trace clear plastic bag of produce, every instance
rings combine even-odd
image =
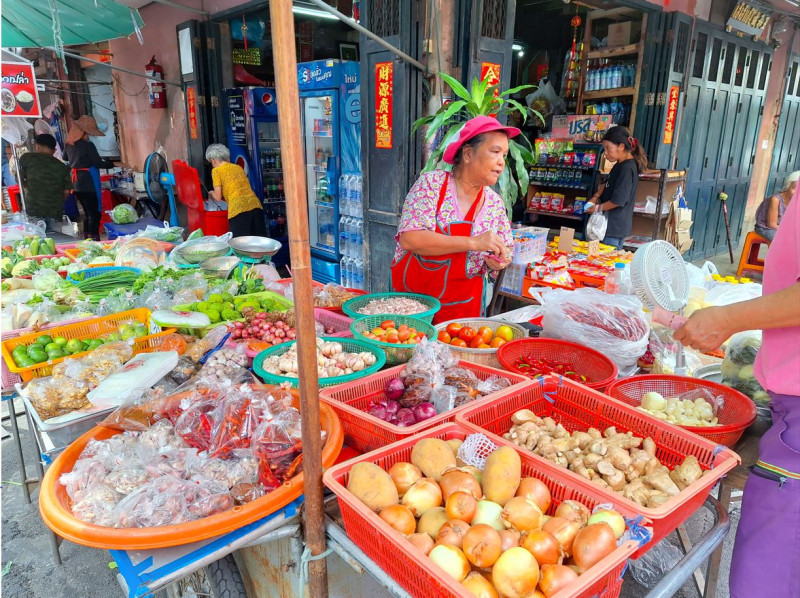
[[[674,340],[672,329],[656,326],[651,330],[648,348],[653,356],[651,374],[663,374],[674,375],[677,362],[677,355],[681,345]],[[690,347],[683,347],[686,370],[685,375],[692,376],[694,371],[703,365],[698,352]]]
[[[167,257],[166,253],[159,242],[151,239],[142,238],[127,241],[117,252],[114,265],[119,266],[135,267],[145,271],[156,267],[164,263]]]
[[[448,369],[457,365],[458,360],[446,344],[435,342],[430,342],[425,338],[415,349],[412,357],[407,363],[405,368],[400,374],[400,378],[408,385],[415,377],[422,376],[434,377],[439,376],[443,379],[443,372]]]
[[[72,471],[61,475],[59,482],[64,486],[69,497],[74,501],[81,499],[85,494],[87,490],[102,482],[108,473],[108,471],[101,461],[91,457],[77,459],[74,465]]]
[[[46,223],[42,220],[31,218],[23,213],[19,212],[14,215],[12,221],[2,226],[1,231],[4,244],[10,244],[16,241],[24,239],[26,237],[35,236],[46,237]]]
[[[86,382],[73,380],[67,381],[56,379],[52,377],[35,378],[25,386],[23,392],[36,410],[40,418],[44,421],[70,413],[74,411],[88,407],[90,403],[86,397],[91,387]]]
[[[79,499],[74,502],[71,507],[72,514],[78,519],[88,523],[109,527],[113,526],[116,520],[115,516],[115,512],[120,496],[116,491],[103,484],[96,484],[82,493]]]
[[[253,432],[251,444],[252,450],[258,461],[258,480],[267,492],[272,491],[299,472],[302,464],[302,445],[299,430],[300,415],[294,407],[290,407],[259,423]]]
[[[200,237],[192,238],[178,245],[170,252],[168,260],[178,265],[193,265],[198,263],[207,257],[212,257],[212,255],[204,255],[202,251],[195,250],[211,243],[220,243],[227,244],[232,237],[232,233],[228,232],[218,237],[209,235]]]
[[[195,342],[188,346],[184,355],[196,362],[200,361],[206,353],[215,348],[223,339],[228,333],[227,327],[223,325],[214,328],[201,339],[196,340]]]
[[[251,421],[250,396],[243,393],[231,393],[212,415],[214,425],[208,450],[209,456],[227,459],[232,455],[233,451],[251,446],[251,437],[255,423]]]
[[[566,340],[595,349],[606,355],[616,363],[622,377],[631,375],[636,371],[638,358],[643,355],[648,347],[650,326],[644,314],[641,301],[633,295],[611,295],[596,289],[582,288],[571,291],[552,289],[542,292],[544,336]]]
[[[35,289],[39,291],[46,292],[51,291],[59,287],[68,285],[65,279],[54,270],[46,268],[35,271],[31,278]]]
[[[128,224],[137,222],[139,220],[139,216],[135,209],[132,205],[125,203],[117,205],[111,210],[106,212],[111,218],[114,223],[119,224]]]
[[[769,395],[756,378],[753,365],[758,351],[761,347],[762,335],[761,331],[743,331],[732,336],[727,347],[725,357],[721,365],[722,383],[735,389],[750,397],[756,404],[765,407],[769,405],[770,399]]]
[[[337,308],[350,299],[356,296],[344,287],[334,283],[329,283],[321,288],[318,287],[314,288],[314,304],[316,307]]]
[[[133,234],[123,237],[128,240],[139,238],[145,238],[163,242],[176,243],[182,243],[184,231],[183,227],[170,227],[166,221],[164,227],[149,225],[144,229]]]
[[[212,353],[208,358],[198,374],[199,377],[212,381],[215,380],[221,383],[225,383],[231,379],[241,375],[240,370],[248,366],[249,360],[246,354],[247,349],[247,345],[243,343],[239,343],[232,346],[224,346]]]
[[[718,282],[706,291],[704,300],[708,305],[717,306],[723,306],[760,297],[762,296],[762,285],[757,283],[749,283],[737,284]]]

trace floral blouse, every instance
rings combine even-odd
[[[445,183],[446,172],[441,170],[421,174],[412,187],[405,200],[396,238],[397,243],[394,259],[395,263],[402,259],[406,252],[399,244],[399,237],[402,232],[425,230],[436,231],[436,212],[441,186]],[[472,232],[474,237],[491,230],[497,233],[508,248],[514,244],[506,209],[502,198],[487,185],[484,189],[484,202],[475,217]],[[445,197],[438,218],[440,227],[464,219],[456,194],[455,182],[450,175]],[[489,269],[484,260],[485,252],[477,252],[469,251],[467,258],[467,274],[472,277],[485,273]]]

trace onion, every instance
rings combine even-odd
[[[479,524],[471,526],[464,535],[462,541],[463,550],[469,562],[477,567],[482,568],[490,567],[495,563],[502,553],[502,541],[498,532],[490,526],[483,524]]]
[[[483,492],[476,479],[469,473],[464,471],[460,469],[451,469],[443,474],[440,481],[443,496],[445,500],[453,493],[459,491],[466,492],[478,500],[482,498]]]
[[[591,525],[595,523],[606,523],[611,527],[617,540],[622,536],[626,528],[626,524],[623,516],[615,510],[601,509],[591,515],[588,520],[588,524]]]
[[[585,527],[591,514],[590,510],[582,503],[572,500],[564,500],[557,508],[555,512],[555,517],[562,517],[568,520],[577,522],[581,527]]]
[[[502,518],[506,527],[511,527],[520,531],[526,531],[539,528],[541,527],[541,519],[543,514],[538,504],[531,499],[523,497],[512,497],[505,505],[501,513]]]
[[[549,508],[552,501],[551,494],[549,489],[544,482],[536,478],[531,477],[521,478],[521,480],[515,496],[521,496],[532,499],[538,504],[542,512],[546,513]]]
[[[413,533],[406,537],[413,545],[427,556],[434,546],[434,540],[426,533]]]
[[[404,383],[398,378],[393,378],[388,381],[384,389],[384,394],[386,395],[387,399],[396,401],[401,398],[405,389]]]
[[[423,477],[421,470],[411,463],[405,462],[397,462],[390,468],[388,472],[394,483],[397,489],[399,496],[401,499],[410,486]]]
[[[576,564],[582,572],[584,572],[610,554],[617,548],[613,529],[607,523],[596,523],[586,527],[578,532],[574,540],[573,549],[573,557]]]
[[[455,519],[450,520],[441,527],[436,538],[436,544],[446,544],[462,548],[462,538],[470,528],[469,523]]]
[[[389,415],[384,404],[378,403],[370,405],[367,413],[384,421],[386,421],[389,419]]]
[[[443,544],[435,545],[428,556],[437,565],[445,571],[449,575],[460,582],[465,578],[470,571],[470,566],[464,553],[458,548],[454,546]]]
[[[469,465],[462,465],[459,469],[474,476],[480,486],[482,484],[483,472],[475,466]]]
[[[558,542],[552,534],[543,530],[531,530],[523,535],[519,545],[532,553],[540,565],[560,563],[562,556],[562,552]]]
[[[379,517],[387,523],[391,527],[403,535],[408,535],[414,533],[416,528],[416,521],[414,516],[408,508],[402,505],[392,505],[382,509],[379,513]]]
[[[504,552],[510,548],[520,546],[520,532],[513,530],[509,529],[498,532],[501,538],[502,544],[502,551]]]
[[[440,529],[448,520],[444,507],[436,507],[424,513],[417,523],[417,532],[427,534],[432,540],[436,538]]]
[[[475,515],[477,508],[477,501],[472,495],[462,491],[455,491],[446,499],[445,508],[449,519],[457,519],[467,523],[471,523]]]
[[[546,598],[549,598],[578,578],[578,574],[568,566],[557,564],[546,564],[541,567],[541,577],[539,586]]]
[[[490,582],[479,573],[472,570],[462,582],[462,585],[477,598],[498,598],[498,595]]]
[[[553,517],[544,524],[542,529],[551,534],[557,541],[562,551],[567,557],[571,556],[573,549],[573,543],[577,534],[581,528],[579,524],[573,521],[569,521],[562,517]]]
[[[413,407],[412,410],[414,416],[417,422],[423,421],[431,418],[437,415],[435,408],[432,403],[426,402],[425,403],[421,403]]]
[[[495,563],[492,572],[492,582],[499,595],[505,598],[526,598],[533,593],[539,580],[539,567],[533,555],[523,548],[517,547],[510,549],[503,553]]]
[[[388,415],[396,415],[400,408],[400,403],[395,400],[388,400],[385,404],[387,411]]]
[[[491,501],[482,500],[477,503],[476,513],[472,522],[473,526],[477,524],[486,524],[498,531],[505,529],[501,515],[503,508],[498,504]]]
[[[414,515],[418,517],[422,515],[427,511],[442,504],[442,494],[439,485],[431,478],[421,478],[409,487],[402,498],[402,504],[408,507]]]
[[[406,427],[411,426],[417,423],[413,413],[412,409],[408,408],[402,408],[398,410],[396,416],[397,420],[396,425],[400,427]]]

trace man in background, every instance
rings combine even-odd
[[[40,134],[35,137],[35,151],[27,153],[19,158],[18,167],[20,183],[23,189],[26,212],[28,216],[46,219],[48,230],[60,230],[64,209],[64,202],[72,186],[69,167],[55,157],[56,141],[52,135]]]

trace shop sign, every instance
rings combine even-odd
[[[763,6],[740,1],[735,6],[729,18],[726,23],[726,31],[736,30],[759,39],[771,18],[771,11]]]
[[[578,141],[583,141],[590,138],[593,139],[596,132],[603,133],[613,126],[613,119],[612,115],[555,115],[552,119],[552,138],[568,138]]]
[[[501,65],[496,63],[482,62],[481,69],[481,81],[487,80],[488,86],[495,86],[500,83]],[[499,86],[494,91],[494,95],[496,98],[499,94]]]
[[[189,122],[190,139],[199,139],[198,129],[197,112],[196,89],[193,87],[187,87],[187,99]]]
[[[375,126],[375,147],[379,149],[392,149],[393,145],[393,61],[376,63],[375,68],[376,85]]]
[[[680,91],[679,90],[679,86],[671,86],[669,94],[669,98],[667,106],[667,114],[666,121],[664,126],[663,143],[667,145],[672,144],[673,140],[677,112],[678,108]]]
[[[246,127],[246,121],[244,103],[244,99],[242,95],[228,96],[228,103],[229,123],[232,141],[235,145],[242,146],[247,146]]]
[[[0,91],[0,106],[3,117],[29,117],[36,118],[41,116],[41,109],[33,66],[29,63],[2,62],[2,87]]]

